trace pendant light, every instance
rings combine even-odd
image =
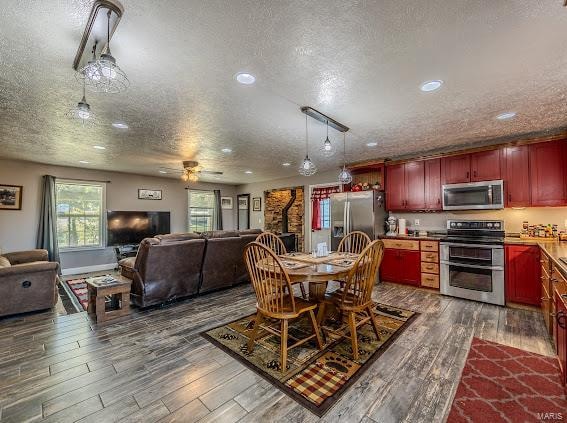
[[[306,143],[306,155],[298,170],[301,175],[306,176],[310,176],[314,175],[317,171],[315,164],[311,160],[308,155],[308,117],[306,113],[305,118]]]
[[[329,138],[329,122],[327,119],[326,124],[327,136],[321,148],[321,151],[324,157],[330,157],[334,155],[335,151],[333,146]]]
[[[116,60],[112,55],[110,49],[110,20],[112,12],[109,10],[107,14],[107,41],[106,52],[100,55],[99,59],[94,64],[90,60],[87,65],[80,71],[84,78],[89,89],[96,92],[113,93],[118,93],[126,90],[129,85],[129,81],[124,71],[116,64]],[[96,43],[94,48],[96,49]]]
[[[352,181],[352,176],[350,172],[346,167],[346,133],[343,133],[343,167],[338,176],[338,181],[342,184],[350,184]]]
[[[84,126],[91,126],[96,124],[96,118],[95,114],[91,109],[90,105],[87,103],[85,93],[85,85],[83,82],[83,94],[82,98],[75,107],[68,111],[66,115],[71,119],[82,124]]]

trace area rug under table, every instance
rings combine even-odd
[[[85,278],[79,278],[75,279],[71,279],[63,281],[71,291],[74,296],[76,300],[84,310],[87,310],[88,304],[88,290],[86,280]]]
[[[350,339],[332,339],[328,336],[323,350],[319,350],[313,340],[288,351],[287,371],[282,374],[279,361],[280,349],[280,338],[264,330],[259,332],[253,354],[247,352],[247,343],[254,327],[255,313],[202,333],[205,338],[237,359],[252,370],[261,375],[285,393],[319,416],[323,415],[364,372],[408,326],[418,313],[377,303],[374,308],[380,331],[380,340],[377,340],[370,323],[361,327],[358,332],[359,350],[359,360],[353,361]],[[313,332],[307,315],[289,322],[289,334],[297,338],[304,338]],[[322,326],[336,327],[337,322],[330,317]],[[268,319],[270,325],[279,323]],[[295,341],[289,340],[290,345]]]
[[[449,423],[464,422],[528,422],[561,420],[567,418],[567,399],[561,381],[560,369],[556,358],[548,357],[476,338],[473,338],[471,346],[456,393],[448,419]]]

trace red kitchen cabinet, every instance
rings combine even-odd
[[[564,158],[565,150],[564,141],[555,141],[551,142],[538,143],[529,145],[529,152],[531,196],[531,206],[556,206],[565,205],[567,201],[565,175],[565,167]]]
[[[405,170],[404,164],[397,164],[399,165],[388,166],[386,169],[386,204],[388,210],[401,210],[405,208]]]
[[[504,156],[505,168],[504,176],[506,196],[506,207],[526,207],[531,205],[530,179],[529,170],[529,145],[506,147],[503,152]]]
[[[442,202],[441,197],[442,193],[441,188],[441,168],[440,159],[433,159],[424,161],[425,187],[425,209],[430,210],[442,210]]]
[[[465,183],[470,182],[470,154],[465,154],[463,155],[444,157],[441,160],[441,166],[442,180],[444,184]]]
[[[405,178],[405,185],[406,197],[405,208],[411,210],[423,210],[425,207],[425,189],[424,166],[424,161],[416,161],[414,162],[409,162],[404,164]]]
[[[386,248],[384,250],[384,254],[380,269],[380,279],[383,281],[407,284],[418,286],[420,285],[421,277],[421,259],[420,252],[416,251]]]
[[[556,336],[556,349],[561,370],[562,380],[563,385],[567,385],[567,308],[557,293],[554,295],[555,299],[556,314],[554,323]]]
[[[505,245],[505,254],[506,264],[505,268],[506,292],[506,301],[511,302],[539,306],[541,299],[541,281],[540,248],[537,246],[523,245]]]
[[[398,249],[391,249],[385,248],[383,258],[380,267],[380,280],[383,281],[395,282],[398,277],[398,270],[399,266],[398,253]]]
[[[416,161],[386,167],[386,205],[388,210],[423,210],[425,207],[425,194],[424,165],[422,161]]]
[[[501,150],[490,150],[471,154],[471,169],[470,174],[472,182],[498,180],[502,178],[501,165]]]

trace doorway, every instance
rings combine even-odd
[[[313,227],[313,209],[314,205],[313,198],[314,191],[320,191],[321,188],[325,188],[334,191],[339,192],[341,189],[339,185],[335,183],[330,184],[325,184],[309,185],[309,197],[312,201],[309,201],[309,218],[307,224],[307,230],[310,235],[308,238],[309,240],[308,251],[316,250],[317,244],[325,242],[330,250],[331,246],[331,202],[330,198],[327,198],[319,200],[319,213],[318,226],[315,230]]]
[[[237,197],[237,229],[240,230],[250,229],[250,194],[238,194]]]

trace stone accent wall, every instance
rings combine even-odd
[[[265,191],[264,195],[265,199],[264,217],[265,225],[265,230],[279,234],[282,234],[282,211],[291,198],[291,190],[296,189],[296,198],[293,204],[288,211],[288,229],[290,233],[295,233],[297,238],[298,247],[298,251],[303,251],[304,247],[304,195],[303,186],[286,188],[269,191]]]

